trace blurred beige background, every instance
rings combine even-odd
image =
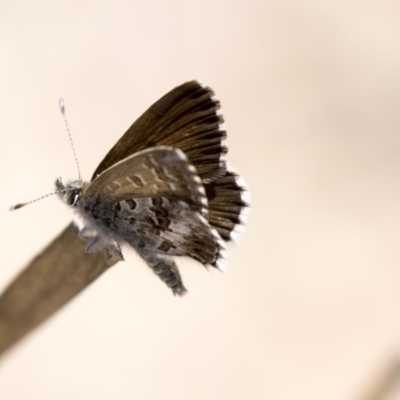
[[[180,261],[189,295],[182,299],[173,296],[135,255],[131,254],[0,360],[0,399],[82,400],[169,399],[180,400],[261,399],[304,400],[367,399],[369,387],[400,350],[400,187],[399,180],[400,156],[400,3],[396,1],[227,1],[5,1],[0,1],[0,158],[2,242],[1,289],[71,220],[70,211],[54,197],[11,214],[8,206],[52,192],[54,178],[75,179],[77,172],[58,107],[58,96],[63,95],[83,175],[88,180],[98,163],[128,127],[152,102],[176,85],[197,77],[213,87],[222,103],[229,134],[229,161],[242,173],[251,188],[252,211],[240,245],[230,247],[228,272],[211,274],[195,263]],[[386,399],[400,399],[400,390],[394,390]]]

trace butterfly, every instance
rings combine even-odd
[[[205,265],[223,269],[225,261],[226,243],[235,237],[248,212],[249,204],[249,193],[243,178],[226,163],[227,148],[225,127],[218,99],[209,87],[197,81],[190,81],[173,89],[162,97],[138,118],[108,153],[95,171],[90,182],[85,182],[80,179],[64,184],[59,177],[54,184],[61,199],[74,210],[81,221],[79,235],[88,242],[86,250],[90,252],[104,250],[116,252],[123,259],[121,247],[129,245],[176,295],[182,295],[186,292],[174,256],[187,256]]]

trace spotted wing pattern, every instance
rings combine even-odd
[[[92,246],[101,244],[103,238],[112,239],[119,245],[125,243],[131,245],[161,279],[177,294],[183,294],[185,289],[172,256],[188,256],[204,264],[220,268],[224,257],[224,244],[216,230],[211,227],[208,221],[207,201],[204,188],[196,171],[182,151],[166,147],[156,147],[139,152],[116,163],[97,177],[84,192],[81,205],[87,220],[95,223],[91,230],[96,233],[88,244]]]

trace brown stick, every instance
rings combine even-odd
[[[53,314],[110,267],[120,260],[115,254],[111,258],[103,252],[95,253],[85,253],[85,243],[78,237],[76,228],[71,224],[36,257],[31,262],[9,286],[0,297],[0,355],[4,353],[8,348]]]
[[[371,377],[367,385],[363,389],[362,395],[355,397],[361,400],[383,400],[390,397],[391,394],[398,384],[400,377],[400,366],[399,359],[396,352],[384,361],[386,362],[380,365],[374,377]]]

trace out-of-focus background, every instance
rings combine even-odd
[[[398,1],[199,1],[37,1],[0,2],[0,171],[1,189],[0,206],[2,254],[0,288],[4,288],[32,257],[69,223],[72,214],[57,198],[50,198],[10,214],[8,206],[52,192],[54,178],[76,179],[77,172],[58,107],[58,96],[63,95],[83,175],[88,180],[99,162],[132,122],[152,103],[171,88],[196,77],[213,87],[222,103],[229,134],[229,161],[243,174],[252,192],[252,211],[240,245],[230,247],[228,273],[209,273],[200,265],[183,260],[180,264],[189,295],[176,299],[135,255],[129,254],[125,263],[119,263],[0,360],[0,398],[9,400],[32,399],[84,400],[167,399],[181,400],[262,399],[297,400],[368,399],[376,382],[400,351],[400,30]],[[400,391],[393,389],[384,399],[400,399]]]

